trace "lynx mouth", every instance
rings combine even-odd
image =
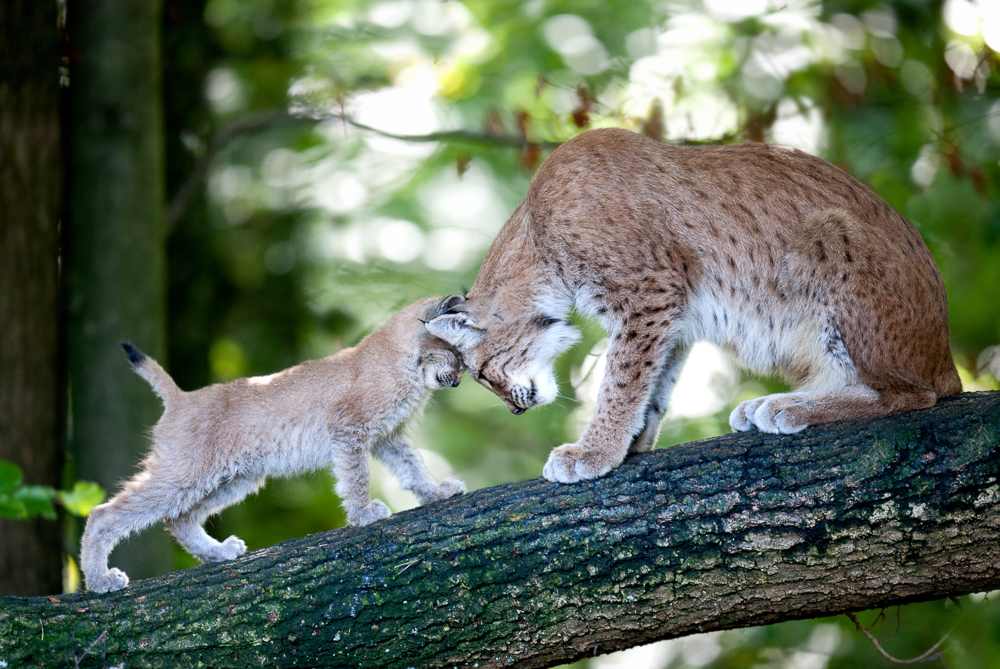
[[[511,412],[515,415],[521,415],[528,409],[523,407],[518,406],[509,401],[505,400],[505,402]]]

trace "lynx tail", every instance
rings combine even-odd
[[[126,353],[131,364],[136,373],[148,382],[156,393],[161,397],[165,406],[169,405],[173,399],[183,393],[173,380],[157,362],[137,349],[128,340],[122,340],[120,344]]]

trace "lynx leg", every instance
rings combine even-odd
[[[613,296],[607,301],[611,309],[626,314],[621,321],[612,324],[607,366],[599,391],[596,412],[576,444],[567,444],[553,449],[543,470],[543,476],[549,480],[566,483],[603,476],[622,463],[633,443],[633,436],[644,434],[650,421],[648,407],[661,372],[669,356],[680,344],[679,338],[681,310],[686,301],[683,278],[672,281],[667,277],[628,292],[637,302],[621,302],[621,297]],[[650,443],[648,433],[640,446]],[[668,292],[664,285],[671,286],[675,292]]]
[[[456,478],[449,478],[439,483],[428,470],[420,455],[403,436],[394,436],[375,445],[374,454],[387,465],[400,482],[403,488],[413,491],[421,505],[447,498],[466,492],[466,485]]]
[[[133,481],[128,484],[130,488],[119,493],[109,501],[94,508],[89,515],[81,544],[81,566],[88,590],[101,593],[115,591],[128,585],[129,579],[124,572],[116,568],[108,569],[108,559],[114,548],[122,538],[151,526],[162,518],[165,508],[157,496],[148,494],[141,485]]]
[[[653,387],[647,407],[644,427],[640,433],[634,437],[629,449],[629,453],[641,453],[651,450],[655,447],[661,423],[688,350],[687,347],[678,346],[669,353]]]
[[[882,395],[864,385],[856,385],[832,394],[797,392],[773,395],[763,398],[753,415],[753,422],[762,431],[774,433],[795,433],[811,425],[850,418],[873,418],[933,406],[937,398],[933,391],[915,389],[911,391]]]
[[[881,229],[841,209],[830,209],[817,212],[805,222],[802,233],[785,258],[779,282],[784,293],[804,311],[810,311],[816,327],[816,338],[803,338],[798,349],[789,353],[796,359],[790,367],[809,370],[798,381],[804,385],[794,392],[749,400],[736,408],[729,419],[733,429],[746,430],[754,426],[766,432],[792,433],[811,425],[853,417],[878,417],[934,405],[937,389],[947,395],[961,389],[951,357],[944,286],[930,256],[914,229],[908,228],[909,240],[893,240]]]
[[[179,543],[193,556],[204,562],[214,562],[234,559],[246,553],[246,544],[236,536],[231,536],[221,543],[205,532],[204,524],[209,517],[238,502],[257,490],[264,480],[236,479],[217,490],[191,510],[176,517],[165,519],[165,523]]]
[[[364,526],[389,517],[392,513],[383,501],[370,498],[370,473],[367,460],[367,449],[359,445],[339,445],[332,469],[336,479],[335,492],[340,496],[347,515],[348,523],[358,526]]]

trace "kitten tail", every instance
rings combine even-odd
[[[128,340],[123,340],[119,343],[126,353],[135,372],[149,383],[153,389],[161,398],[165,406],[169,406],[174,399],[183,393],[173,380],[157,362],[137,349]]]

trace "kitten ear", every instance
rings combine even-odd
[[[459,304],[465,301],[465,297],[460,294],[453,294],[443,299],[434,312],[434,318],[445,314]]]
[[[475,320],[465,313],[454,313],[441,315],[426,323],[425,327],[430,334],[443,340],[461,352],[466,350],[481,340],[485,335],[485,331],[475,326]]]

